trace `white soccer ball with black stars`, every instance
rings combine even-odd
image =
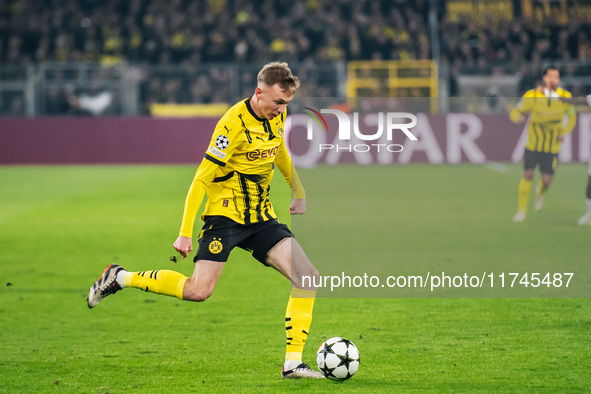
[[[358,370],[360,362],[360,356],[357,347],[350,341],[341,337],[334,337],[325,341],[319,348],[317,352],[317,366],[321,373],[328,379],[338,381],[343,381],[352,377]]]

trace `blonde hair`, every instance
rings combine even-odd
[[[293,95],[300,85],[299,77],[293,75],[286,62],[273,62],[265,65],[260,71],[257,77],[258,83],[264,83],[270,86],[277,84],[284,90],[288,91]]]

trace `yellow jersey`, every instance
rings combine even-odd
[[[517,105],[510,113],[510,117],[513,122],[517,122],[522,114],[528,112],[531,114],[530,123],[528,129],[528,137],[525,148],[531,151],[558,154],[561,143],[558,139],[559,134],[563,136],[573,130],[576,120],[575,107],[571,104],[561,101],[558,97],[572,97],[571,93],[559,87],[556,91],[546,96],[542,88],[533,89],[526,92]],[[566,126],[564,126],[564,116],[568,115],[568,121]]]
[[[191,237],[196,213],[206,192],[208,199],[202,216],[224,216],[238,223],[246,225],[262,222],[278,218],[269,199],[270,185],[276,164],[290,185],[296,198],[305,198],[305,192],[293,168],[284,139],[284,130],[285,114],[281,114],[271,120],[257,116],[253,110],[249,98],[241,101],[229,109],[217,123],[203,160],[198,169],[186,201],[180,235]]]

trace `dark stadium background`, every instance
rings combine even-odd
[[[297,97],[333,97],[337,100],[353,96],[398,98],[402,107],[431,116],[444,116],[454,113],[477,114],[483,127],[476,143],[492,152],[475,161],[462,152],[461,162],[520,161],[512,153],[522,128],[506,122],[506,112],[526,90],[536,85],[543,67],[553,63],[561,69],[563,86],[577,96],[591,93],[591,1],[502,0],[498,1],[444,0],[392,1],[315,0],[301,1],[272,0],[262,1],[222,0],[201,1],[121,0],[102,1],[22,0],[0,2],[0,116],[5,117],[0,155],[2,163],[192,163],[199,159],[205,143],[200,133],[208,134],[212,124],[230,104],[251,95],[260,65],[273,60],[287,61],[303,82]],[[562,153],[561,161],[587,161],[590,155],[591,123],[584,114]],[[420,152],[401,162],[456,163],[456,159],[449,160],[445,141],[449,135],[444,123],[433,131],[441,146],[443,160],[433,160]],[[388,64],[408,64],[406,85],[387,73]],[[372,70],[365,73],[376,80],[375,89],[356,89],[354,78],[363,78],[364,66]],[[432,105],[414,107],[411,102],[418,97],[431,97]],[[499,130],[506,132],[506,144],[489,145],[499,137]],[[160,117],[159,123],[133,120],[129,117]],[[177,139],[192,141],[175,153]],[[430,74],[431,84],[413,82]],[[431,64],[429,70],[416,66],[421,60]],[[344,155],[343,162],[354,162],[354,158]]]

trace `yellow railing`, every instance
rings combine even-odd
[[[438,66],[436,62],[431,60],[405,60],[401,61],[352,61],[348,63],[347,86],[347,97],[438,97]],[[437,112],[437,100],[431,100],[431,111]]]

